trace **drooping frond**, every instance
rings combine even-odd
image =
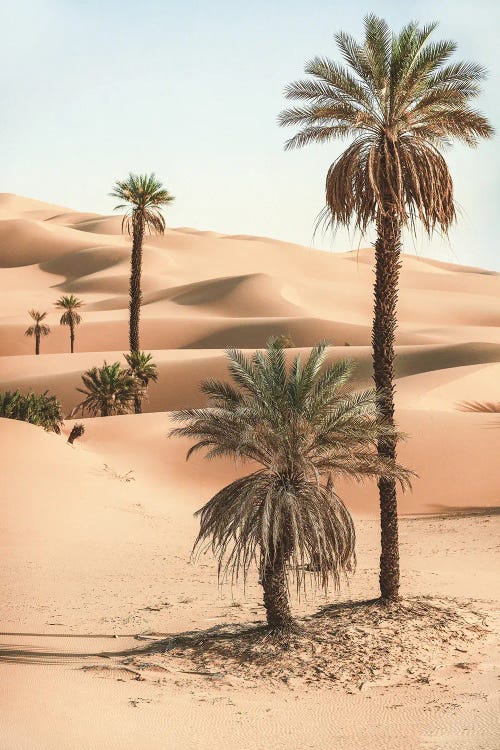
[[[84,304],[82,300],[71,294],[60,297],[55,304],[56,306],[64,311],[60,319],[60,324],[68,326],[76,326],[80,324],[82,319],[77,310]]]
[[[318,56],[306,65],[305,72],[311,77],[285,87],[285,97],[300,101],[300,105],[284,110],[279,117],[279,125],[300,127],[285,144],[285,148],[302,147],[310,143],[349,138],[353,141],[329,168],[326,180],[326,206],[319,219],[330,225],[352,225],[363,232],[380,217],[390,214],[414,231],[417,219],[429,234],[437,227],[446,234],[455,218],[453,184],[441,150],[455,139],[473,147],[482,139],[491,137],[494,131],[485,116],[470,106],[470,100],[478,96],[486,70],[473,62],[449,62],[457,47],[452,41],[431,42],[430,37],[436,27],[435,23],[421,27],[415,22],[408,23],[398,34],[392,33],[383,19],[370,15],[365,18],[364,39],[361,44],[343,31],[334,36],[345,65]]]
[[[145,230],[152,234],[163,234],[165,229],[165,220],[160,210],[174,201],[174,197],[169,192],[157,179],[154,173],[139,175],[130,173],[126,180],[116,182],[110,195],[119,199],[121,203],[115,207],[115,210],[126,210],[121,227],[132,234],[135,222],[139,220],[143,221]]]
[[[201,525],[196,548],[210,546],[219,560],[219,573],[236,577],[240,571],[245,575],[254,560],[263,568],[279,549],[286,549],[290,567],[300,586],[304,581],[304,566],[313,560],[320,584],[325,586],[329,577],[337,584],[341,573],[353,562],[354,534],[350,517],[334,490],[334,479],[340,476],[363,482],[368,477],[395,477],[405,488],[409,483],[409,471],[377,457],[377,440],[383,436],[397,437],[394,429],[376,419],[376,395],[373,391],[353,392],[350,386],[353,363],[345,359],[326,366],[327,345],[323,343],[313,348],[304,363],[298,355],[289,361],[281,340],[271,340],[266,350],[249,356],[234,348],[226,351],[233,384],[212,380],[204,382],[201,388],[208,398],[208,406],[174,412],[173,418],[182,424],[170,433],[193,441],[186,458],[201,449],[209,459],[227,457],[249,462],[261,468],[224,488],[200,511]]]

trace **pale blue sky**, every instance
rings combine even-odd
[[[407,10],[398,2],[267,0],[248,2],[221,0],[17,0],[0,4],[1,51],[0,191],[19,193],[84,210],[111,213],[114,201],[106,196],[114,180],[132,171],[155,171],[177,199],[167,213],[168,224],[231,233],[261,234],[310,245],[315,218],[323,203],[325,170],[341,149],[341,144],[318,146],[284,154],[286,131],[277,127],[275,118],[284,104],[282,89],[288,81],[302,77],[304,63],[316,54],[336,57],[332,34],[341,28],[360,37],[363,16],[371,11],[384,16],[396,30],[410,19],[441,21],[435,38],[452,38],[459,44],[458,57],[483,63],[491,72],[478,106],[500,130],[498,98],[499,70],[497,42],[500,14],[495,0],[444,0],[440,3],[419,0]],[[496,139],[472,151],[459,146],[447,153],[463,215],[448,244],[437,238],[430,245],[425,237],[406,244],[406,251],[461,263],[500,268],[499,237],[499,156]],[[315,245],[341,251],[357,246],[358,239],[342,234],[315,238]]]

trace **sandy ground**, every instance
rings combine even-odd
[[[262,345],[270,333],[289,332],[303,350],[323,336],[333,341],[330,357],[354,356],[360,383],[370,381],[370,316],[373,255],[370,250],[332,255],[266,239],[175,229],[146,243],[143,320],[144,347],[153,350],[161,372],[143,415],[84,420],[87,433],[72,448],[63,437],[20,423],[0,419],[2,453],[0,649],[0,733],[4,750],[136,750],[216,748],[280,749],[327,748],[495,750],[499,746],[498,714],[498,511],[500,490],[498,388],[500,377],[500,275],[406,256],[403,264],[397,374],[398,421],[408,436],[400,457],[419,474],[412,493],[401,498],[401,556],[405,597],[429,597],[450,607],[472,607],[484,624],[464,646],[449,637],[448,649],[436,650],[427,630],[428,657],[413,670],[411,654],[423,645],[408,626],[409,656],[394,674],[341,685],[326,675],[317,681],[251,678],[235,668],[231,674],[216,664],[205,675],[184,655],[153,651],[142,663],[136,652],[153,638],[263,621],[260,587],[253,576],[246,587],[218,587],[212,559],[189,559],[197,524],[192,514],[223,483],[237,475],[234,466],[224,463],[184,462],[185,443],[168,439],[170,409],[200,403],[199,377],[225,374],[223,347],[229,343],[248,348]],[[80,373],[87,367],[119,358],[127,345],[128,241],[119,234],[120,219],[76,212],[16,196],[0,195],[0,387],[48,388],[59,395],[67,412],[75,406]],[[355,515],[358,538],[358,571],[338,594],[313,594],[293,605],[298,616],[308,617],[329,602],[368,601],[377,595],[378,535],[376,490],[343,485],[340,492]],[[65,292],[74,292],[86,300],[74,356],[69,355],[68,330],[60,327],[52,302]],[[31,306],[48,312],[53,333],[42,342],[42,357],[33,356],[33,342],[23,336]],[[353,631],[353,651],[361,645]]]

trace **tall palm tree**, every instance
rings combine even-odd
[[[146,394],[149,382],[158,382],[158,369],[153,360],[152,354],[141,351],[134,351],[124,355],[126,361],[129,366],[128,371],[130,374],[137,378],[142,388],[141,392],[143,396]],[[141,413],[142,409],[142,399],[139,393],[136,397],[135,409],[135,413]]]
[[[47,316],[46,312],[42,313],[33,309],[29,311],[29,316],[33,319],[34,325],[29,326],[25,333],[26,336],[35,338],[35,354],[40,355],[40,342],[41,338],[50,335],[50,327],[42,322]]]
[[[325,344],[314,347],[304,365],[298,355],[288,367],[283,343],[270,341],[265,352],[258,351],[250,359],[237,350],[227,349],[230,373],[235,385],[208,379],[201,386],[209,401],[208,407],[174,412],[174,419],[186,423],[170,433],[195,440],[186,457],[204,448],[208,459],[224,456],[251,462],[254,471],[223,488],[199,511],[200,528],[194,549],[211,548],[219,562],[219,577],[229,574],[235,580],[241,571],[245,579],[251,563],[257,562],[269,628],[280,636],[285,636],[294,625],[289,604],[287,570],[291,572],[299,590],[306,582],[306,570],[310,570],[314,581],[326,589],[330,579],[337,587],[342,576],[353,567],[355,559],[355,532],[351,516],[335,491],[334,480],[342,476],[360,481],[371,476],[388,475],[397,477],[406,485],[409,476],[405,470],[377,454],[376,443],[380,436],[393,436],[393,428],[375,420],[375,391],[353,393],[349,385],[354,365],[345,359],[323,369],[326,353]]]
[[[127,414],[133,411],[135,396],[141,392],[141,387],[137,379],[121,367],[119,361],[108,365],[106,360],[101,368],[93,367],[82,374],[83,388],[77,388],[85,397],[72,413],[87,411],[92,416],[109,416]]]
[[[165,220],[161,212],[162,208],[173,202],[174,198],[155,177],[154,173],[150,175],[137,175],[130,173],[126,180],[116,182],[110,195],[117,198],[122,202],[114,210],[128,209],[122,221],[122,230],[126,229],[132,238],[131,271],[130,276],[129,299],[130,322],[129,333],[130,352],[139,351],[139,327],[140,309],[142,296],[141,288],[142,248],[145,233],[163,234],[165,229]]]
[[[384,420],[394,424],[394,395],[393,368],[402,227],[414,232],[419,219],[429,236],[438,228],[445,234],[456,218],[452,180],[441,150],[454,139],[473,147],[483,138],[491,137],[493,131],[486,118],[470,106],[470,100],[480,93],[479,83],[485,76],[484,68],[472,62],[448,62],[457,47],[452,41],[429,42],[435,23],[420,28],[416,22],[409,23],[397,34],[391,32],[383,19],[370,15],[365,18],[365,36],[362,45],[343,31],[334,37],[346,66],[317,56],[304,69],[312,78],[292,83],[285,89],[287,98],[299,100],[300,104],[281,113],[279,124],[301,128],[285,145],[289,149],[316,142],[325,143],[338,138],[349,138],[351,143],[329,168],[326,179],[326,206],[320,217],[332,226],[353,226],[364,234],[370,225],[376,227],[375,260],[374,315],[372,337],[375,386],[378,392],[378,412]],[[399,554],[396,486],[392,478],[382,477],[378,480],[381,516],[381,558],[380,581],[382,600],[397,600],[399,589]],[[378,451],[381,458],[394,461],[396,456],[396,439],[394,435],[380,437]]]
[[[81,317],[77,311],[83,304],[82,300],[71,294],[72,295],[61,296],[59,300],[55,303],[58,308],[65,310],[60,320],[61,325],[69,326],[70,330],[70,350],[72,354],[74,351],[75,327],[81,323]]]

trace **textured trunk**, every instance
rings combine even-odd
[[[130,299],[129,303],[130,317],[129,343],[131,352],[140,350],[139,329],[140,310],[142,297],[141,286],[142,258],[142,246],[144,234],[144,219],[140,214],[134,219],[132,252],[131,261],[130,290]],[[134,396],[134,410],[136,414],[141,413],[141,402],[139,396]]]
[[[38,355],[40,354],[40,335],[41,334],[37,333],[35,335],[35,354]]]
[[[290,609],[286,581],[285,558],[283,554],[277,554],[274,563],[270,562],[265,566],[262,572],[261,579],[264,592],[264,605],[266,610],[267,622],[270,629],[275,633],[286,636],[290,631],[293,625],[293,620]]]
[[[394,426],[394,394],[393,373],[395,332],[397,324],[396,313],[399,274],[401,263],[400,259],[401,237],[400,224],[396,216],[391,212],[380,216],[377,225],[378,235],[375,247],[376,269],[376,277],[374,293],[374,317],[372,337],[374,373],[375,385],[379,393],[378,400],[378,413]],[[394,601],[398,599],[399,591],[399,554],[397,501],[395,480],[380,478],[378,483],[380,502],[381,532],[380,585],[382,599],[386,601]],[[396,440],[392,438],[383,438],[378,441],[378,452],[381,457],[394,461],[396,457]]]
[[[142,256],[142,247],[144,232],[144,220],[140,214],[134,218],[133,235],[129,297],[130,324],[129,337],[130,351],[139,351],[140,347],[139,342],[139,324],[141,300],[141,278]]]
[[[70,349],[71,353],[74,353],[74,341],[75,339],[74,326],[71,322],[70,324]]]

